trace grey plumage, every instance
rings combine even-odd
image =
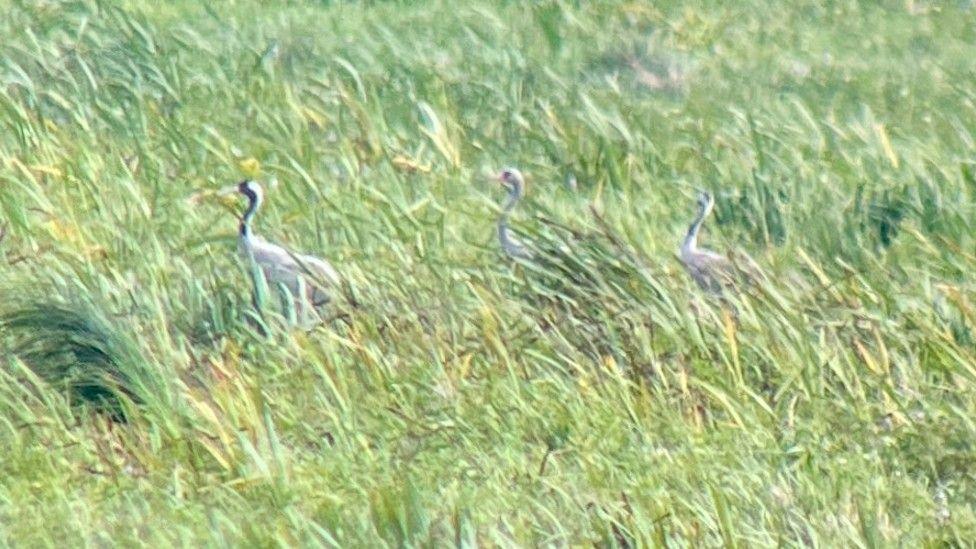
[[[498,177],[500,183],[507,189],[507,195],[497,227],[498,238],[502,249],[508,256],[514,259],[530,260],[533,256],[531,251],[519,238],[514,235],[508,225],[508,220],[512,212],[524,193],[524,180],[520,171],[514,168],[505,168]]]
[[[248,207],[241,220],[239,228],[239,251],[246,262],[253,261],[261,270],[266,281],[271,287],[284,286],[302,309],[308,304],[318,306],[330,301],[330,291],[338,287],[340,283],[339,275],[329,263],[313,256],[295,253],[254,234],[251,227],[253,219],[263,200],[263,190],[257,182],[245,180],[238,184],[234,189],[248,199]]]
[[[714,199],[708,192],[701,192],[698,197],[698,214],[690,226],[680,249],[680,259],[689,274],[702,289],[709,293],[716,295],[721,295],[724,288],[731,284],[734,280],[735,269],[729,259],[712,251],[698,247],[698,237],[700,229],[705,219],[711,212],[714,206]]]

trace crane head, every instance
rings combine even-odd
[[[237,186],[237,192],[249,197],[253,195],[257,195],[262,193],[261,185],[252,180],[242,180]]]
[[[263,190],[260,184],[252,180],[243,180],[235,186],[230,188],[229,190],[235,191],[243,195],[252,203],[260,203],[263,199]]]
[[[513,168],[504,168],[498,176],[498,181],[511,193],[520,196],[523,194],[524,188],[524,180],[520,170]]]
[[[714,205],[714,198],[709,192],[701,190],[703,191],[699,191],[697,199],[698,206],[701,211],[707,213]]]

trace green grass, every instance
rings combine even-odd
[[[968,2],[659,2],[231,2],[205,7],[199,2],[0,1],[0,318],[0,546],[183,545],[502,546],[529,545],[942,546],[976,538],[976,237],[976,82],[972,59],[976,15]],[[255,228],[268,238],[333,261],[359,302],[346,319],[303,331],[269,316],[265,335],[254,329],[249,272],[236,258],[236,216],[209,192],[242,179],[251,158],[259,162],[268,200]],[[580,247],[575,260],[598,277],[576,308],[533,299],[531,274],[502,260],[493,229],[503,191],[485,176],[505,165],[519,166],[531,179],[514,222],[524,233],[557,234],[537,213],[597,240]],[[710,189],[719,203],[703,234],[709,248],[751,255],[770,278],[739,296],[736,320],[697,290],[674,256],[694,209],[695,188]],[[96,395],[119,395],[125,423],[97,411],[108,401],[71,391],[76,373],[106,371]]]

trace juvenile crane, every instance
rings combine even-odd
[[[594,209],[594,215],[600,222],[601,232],[589,231],[575,223],[565,224],[539,211],[535,211],[534,220],[526,230],[524,242],[513,233],[508,224],[510,215],[525,193],[525,183],[520,170],[507,167],[496,177],[507,192],[497,224],[497,237],[503,252],[521,268],[515,269],[520,284],[514,288],[517,296],[532,308],[532,313],[543,332],[557,330],[566,341],[579,352],[598,362],[612,356],[620,363],[627,361],[622,352],[620,332],[632,333],[640,321],[630,315],[635,300],[649,289],[645,269],[628,250],[626,244],[607,227]],[[536,210],[545,210],[543,205],[534,205]]]
[[[281,246],[268,241],[253,233],[252,226],[253,218],[263,202],[263,189],[257,182],[246,180],[225,190],[225,192],[237,192],[246,197],[248,201],[248,206],[240,221],[239,230],[239,250],[245,261],[253,261],[261,270],[266,281],[272,286],[282,285],[286,288],[302,309],[309,303],[315,307],[325,304],[330,300],[329,289],[338,287],[340,282],[338,274],[328,262],[312,256],[294,253]]]
[[[732,263],[725,257],[712,251],[698,248],[698,237],[701,226],[714,207],[714,199],[708,192],[701,192],[698,197],[698,215],[691,224],[680,250],[680,258],[689,274],[693,278],[700,288],[713,295],[722,295],[724,287],[733,282],[734,272]]]
[[[507,191],[507,196],[499,218],[497,228],[498,238],[503,251],[511,258],[524,260],[531,259],[533,255],[529,248],[514,235],[508,225],[509,217],[524,193],[524,180],[520,171],[514,168],[505,168],[498,176],[499,181]]]
[[[606,260],[616,254],[607,248],[608,242],[597,235],[581,232],[537,213],[535,218],[543,225],[532,233],[532,238],[526,243],[512,232],[508,224],[511,213],[524,195],[524,180],[520,171],[514,168],[506,168],[499,174],[498,180],[508,192],[497,225],[498,240],[503,251],[509,257],[522,263],[531,263],[534,278],[553,293],[568,293],[570,286],[575,286],[574,292],[593,290],[618,264]]]

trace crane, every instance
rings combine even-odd
[[[506,168],[498,175],[498,180],[507,191],[507,195],[497,225],[498,238],[503,251],[511,258],[525,260],[532,259],[533,253],[518,237],[514,235],[508,225],[510,215],[524,194],[524,180],[520,171],[514,168]]]
[[[693,278],[700,288],[713,295],[722,295],[724,287],[728,286],[734,280],[735,270],[730,260],[724,256],[710,250],[698,248],[698,237],[701,226],[714,207],[714,198],[707,192],[701,191],[697,197],[698,213],[689,228],[680,249],[680,259],[688,273]]]
[[[318,307],[330,301],[330,290],[339,287],[340,277],[334,268],[325,260],[309,255],[295,253],[277,244],[271,242],[255,234],[252,228],[253,220],[264,199],[263,189],[257,181],[245,180],[224,190],[223,193],[237,192],[247,199],[248,205],[240,221],[238,241],[241,256],[258,267],[269,284],[284,287],[290,294],[297,305],[296,310],[304,311],[306,306]]]

